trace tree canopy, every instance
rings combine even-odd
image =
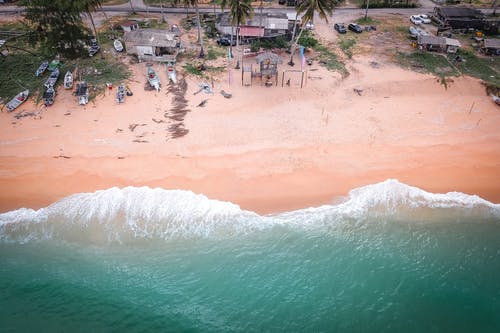
[[[31,29],[31,42],[39,42],[43,52],[49,54],[58,53],[69,58],[75,58],[79,56],[83,53],[85,42],[89,37],[89,31],[84,24],[81,15],[83,13],[89,14],[99,8],[102,2],[101,0],[76,0],[72,1],[62,0],[26,0],[22,3],[26,8],[25,16]]]

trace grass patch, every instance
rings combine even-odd
[[[338,41],[338,44],[340,48],[349,59],[351,59],[353,54],[352,49],[355,45],[356,43],[356,39],[352,38],[343,38]]]
[[[314,48],[317,53],[318,51],[317,60],[329,70],[338,72],[344,77],[348,77],[349,73],[346,68],[344,63],[343,63],[338,59],[337,55],[330,51],[326,46],[319,44]]]
[[[500,59],[497,57],[478,57],[473,51],[465,50],[460,50],[460,56],[466,61],[462,62],[456,63],[456,67],[464,74],[478,78],[484,81],[488,85],[496,87],[500,87],[500,78],[499,74],[500,70]],[[449,59],[453,59],[454,55],[449,55]]]
[[[372,25],[379,24],[379,21],[376,20],[369,16],[366,17],[366,20],[364,16],[363,16],[356,20],[356,24],[357,23],[361,25]]]
[[[199,69],[198,65],[194,65],[190,63],[186,63],[183,67],[186,71],[187,73],[192,74],[198,76],[203,76],[203,72]]]
[[[445,55],[436,53],[417,51],[409,54],[399,52],[397,55],[398,62],[402,65],[408,68],[420,70],[420,71],[434,74],[441,79],[442,84],[446,87],[446,77],[458,76],[461,74],[456,69],[449,61]]]
[[[38,103],[45,90],[44,84],[49,75],[47,71],[42,77],[35,77],[35,71],[43,60],[52,60],[52,58],[47,58],[19,52],[0,59],[0,97],[4,102],[8,101],[21,91],[25,89],[30,89],[30,96],[34,97]],[[86,58],[69,61],[62,60],[62,65],[60,68],[60,75],[55,87],[57,87],[63,84],[65,72],[69,70],[73,72],[76,67],[79,67],[80,78],[76,76],[75,81],[79,79],[85,80],[95,89],[93,93],[98,94],[104,92],[107,83],[119,84],[129,78],[131,74],[125,65],[118,61],[113,59],[101,59],[97,56],[93,58]]]
[[[214,60],[220,57],[224,57],[226,54],[226,52],[222,49],[217,47],[217,48],[210,46],[208,47],[207,56],[207,60]]]

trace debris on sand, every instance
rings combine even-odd
[[[360,96],[362,95],[363,90],[361,89],[355,88],[352,90]]]
[[[206,100],[204,100],[197,105],[199,107],[204,107],[206,104],[208,100],[204,99]]]
[[[230,98],[232,97],[232,94],[228,93],[227,93],[223,90],[220,91],[220,92],[224,97],[229,99]]]
[[[145,126],[148,124],[137,124],[133,123],[135,124],[130,124],[128,128],[129,128],[129,130],[133,132],[134,131],[136,127],[141,126]]]

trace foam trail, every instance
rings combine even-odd
[[[365,223],[371,221],[420,221],[424,222],[445,221],[500,221],[500,205],[491,203],[477,196],[454,192],[443,194],[433,194],[391,179],[383,182],[358,188],[351,191],[345,201],[336,205],[327,205],[268,216],[261,216],[253,212],[243,210],[235,204],[209,199],[205,196],[182,190],[166,190],[158,188],[140,187],[113,188],[92,193],[80,193],[65,198],[41,210],[23,209],[0,214],[0,240],[6,241],[25,242],[37,239],[47,239],[56,238],[102,242],[124,242],[135,239],[163,239],[184,238],[233,237],[269,229],[275,227],[310,228],[332,227],[354,223]]]

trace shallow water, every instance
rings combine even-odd
[[[189,192],[142,188],[112,189],[95,193],[72,196],[39,211],[23,210],[0,214],[0,331],[14,332],[53,331],[76,332],[261,332],[265,331],[358,332],[499,332],[500,325],[500,207],[476,197],[457,193],[442,195],[431,194],[395,181],[388,181],[352,191],[343,203],[271,216],[262,216],[241,210],[233,204],[213,201]]]

